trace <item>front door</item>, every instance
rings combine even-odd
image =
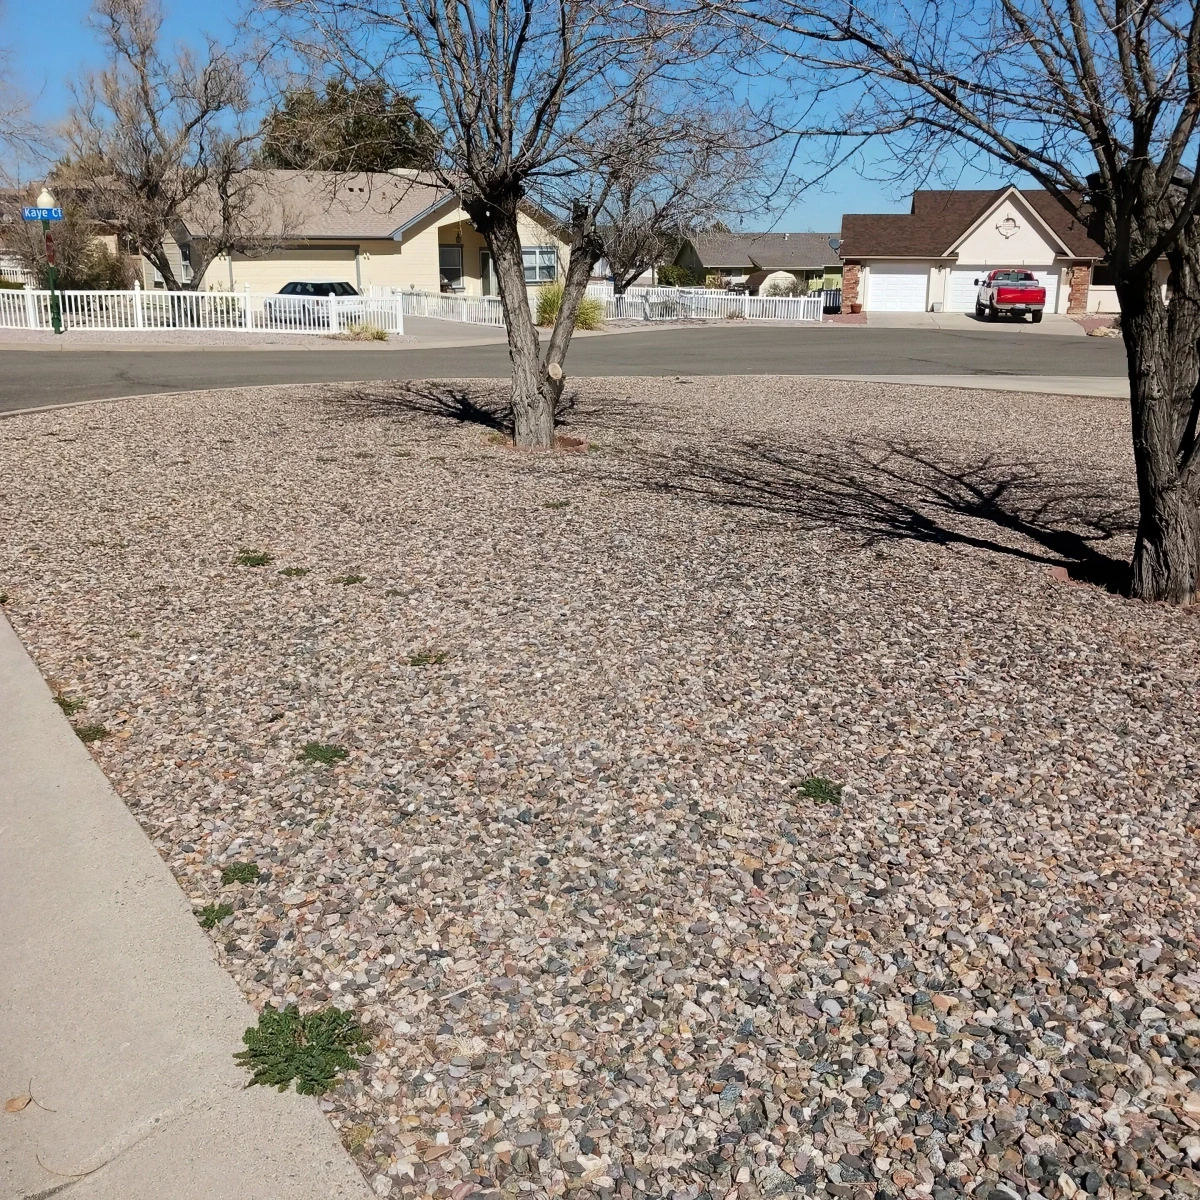
[[[492,296],[497,294],[497,290],[493,268],[492,256],[489,250],[480,250],[480,273],[482,294],[486,296]]]

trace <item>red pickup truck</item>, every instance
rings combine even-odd
[[[1001,314],[1022,318],[1028,311],[1034,323],[1041,322],[1046,300],[1046,292],[1032,272],[1016,269],[1001,269],[990,272],[985,278],[973,281],[978,288],[975,310],[976,317],[996,321]]]

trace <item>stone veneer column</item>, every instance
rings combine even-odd
[[[842,305],[843,311],[847,311],[850,305],[859,301],[860,264],[856,262],[844,262],[843,267],[842,298]]]
[[[1087,303],[1091,277],[1091,267],[1087,264],[1073,264],[1068,269],[1068,294],[1067,315],[1084,315],[1087,311]]]

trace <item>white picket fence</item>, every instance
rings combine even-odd
[[[813,322],[821,322],[824,304],[822,292],[796,297],[754,297],[710,289],[632,288],[620,296],[614,296],[612,288],[594,284],[588,286],[587,295],[604,301],[606,318],[651,321],[738,319]],[[501,300],[494,296],[472,296],[372,287],[370,295],[400,299],[405,316],[427,317],[493,326],[504,326]],[[536,292],[530,292],[530,306],[536,306]]]
[[[429,317],[481,325],[504,326],[501,300],[494,296],[473,296],[384,288],[371,288],[371,295],[399,299],[405,316]]]
[[[306,333],[326,335],[344,333],[356,325],[373,324],[392,334],[403,334],[403,307],[397,297],[309,297],[241,292],[175,292],[137,289],[130,291],[66,291],[58,293],[64,329],[115,332],[190,330],[210,330],[251,333],[272,332]],[[50,291],[27,288],[23,290],[0,289],[0,329],[52,330]]]
[[[460,295],[376,287],[357,297],[310,297],[242,292],[190,292],[155,290],[58,292],[63,323],[66,330],[123,332],[185,330],[338,334],[360,324],[373,324],[392,334],[404,333],[404,316],[428,317],[496,327],[505,325],[499,297]],[[821,292],[799,297],[754,297],[710,289],[632,288],[620,296],[593,284],[587,292],[604,302],[606,319],[656,321],[731,319],[818,322],[822,319],[823,298]],[[0,329],[51,330],[50,291],[27,288],[20,290],[0,289]]]
[[[604,301],[607,319],[636,319],[649,321],[730,319],[821,322],[824,304],[822,293],[791,297],[750,296],[712,289],[660,288],[631,288],[618,297],[602,285],[589,285],[588,294]]]

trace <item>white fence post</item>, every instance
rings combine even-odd
[[[25,292],[25,303],[27,327],[32,330],[40,328],[40,315],[34,289],[26,285]]]
[[[134,285],[134,309],[135,329],[140,330],[144,330],[144,315],[142,305],[142,290],[140,281],[135,280]]]

